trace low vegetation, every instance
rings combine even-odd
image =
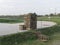
[[[18,23],[23,22],[23,20],[11,19],[0,19],[0,23]]]
[[[24,21],[24,17],[22,16],[0,16],[0,22],[3,23],[19,23]]]
[[[39,30],[27,31],[27,32],[23,32],[23,33],[17,33],[18,34],[6,35],[6,36],[2,36],[2,37],[0,37],[0,45],[53,45],[53,44],[50,44],[57,40],[58,37],[60,41],[60,36],[59,35],[58,36],[54,36],[54,35],[60,34],[60,21],[59,20],[60,20],[60,17],[59,16],[51,16],[51,18],[50,19],[47,16],[43,16],[43,17],[37,17],[37,20],[39,20],[39,21],[53,21],[53,22],[56,22],[58,25],[56,25],[52,27],[49,27],[49,28],[38,29]],[[38,39],[35,33],[36,31],[41,32],[42,34],[49,36],[49,38],[50,40],[48,40],[48,42],[43,42]],[[18,21],[18,22],[20,22]],[[18,19],[19,20],[19,19]],[[23,19],[22,19],[23,20]]]
[[[35,32],[40,31],[38,32],[42,32],[42,34],[49,36],[49,39],[52,40],[53,38],[53,34],[58,33],[59,32],[60,34],[60,26],[55,26],[53,27],[52,27],[41,29],[33,31],[29,31],[21,33],[14,34],[8,35],[7,35],[0,37],[0,41],[1,43],[0,44],[3,45],[33,45],[31,44],[36,45],[45,45],[49,43],[49,41],[47,42],[42,42],[39,40],[38,39],[35,33]]]
[[[29,32],[17,33],[15,34],[7,35],[0,37],[0,41],[1,43],[0,44],[3,45],[15,45],[20,44],[26,41],[32,40],[36,40],[37,38],[37,37],[33,31],[27,31]]]
[[[43,17],[38,17],[37,20],[40,21],[48,21],[57,22],[55,23],[60,24],[60,20],[59,22],[60,18],[59,16],[50,16],[50,19],[48,18],[49,16],[41,16]]]

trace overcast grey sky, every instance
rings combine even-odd
[[[56,9],[57,14],[58,13],[60,12],[60,0],[0,0],[0,15],[7,15],[5,14],[10,15],[14,15],[12,14],[16,15],[23,14],[36,12],[38,14],[45,14],[54,13]]]

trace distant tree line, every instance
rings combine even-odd
[[[49,16],[59,16],[60,18],[60,13],[54,14],[55,13],[51,13],[49,14],[41,15],[37,15],[37,17]]]
[[[51,13],[49,14],[44,15],[46,16],[60,16],[60,13],[56,14]]]
[[[25,15],[25,14],[21,15],[0,15],[0,18],[5,18],[16,19],[21,19],[22,18],[23,19]],[[48,14],[42,15],[37,15],[37,17],[48,16],[60,16],[60,13],[56,14],[52,13]]]
[[[3,15],[0,15],[0,18],[12,19],[21,19],[22,17],[22,20],[24,16],[22,15],[16,15],[10,16],[12,15],[5,15],[7,16]]]

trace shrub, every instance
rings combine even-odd
[[[57,25],[52,27],[40,29],[37,31],[40,31],[42,34],[50,36],[51,35],[55,33],[60,32],[60,26]]]
[[[28,31],[30,32],[26,32],[14,34],[1,37],[0,39],[1,43],[1,45],[13,45],[21,43],[29,40],[33,40],[37,39],[37,38],[34,32]]]

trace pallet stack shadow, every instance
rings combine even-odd
[[[24,24],[19,26],[20,28],[20,30],[33,30],[37,29],[37,17],[36,13],[28,13],[30,14],[26,14],[24,17]]]

